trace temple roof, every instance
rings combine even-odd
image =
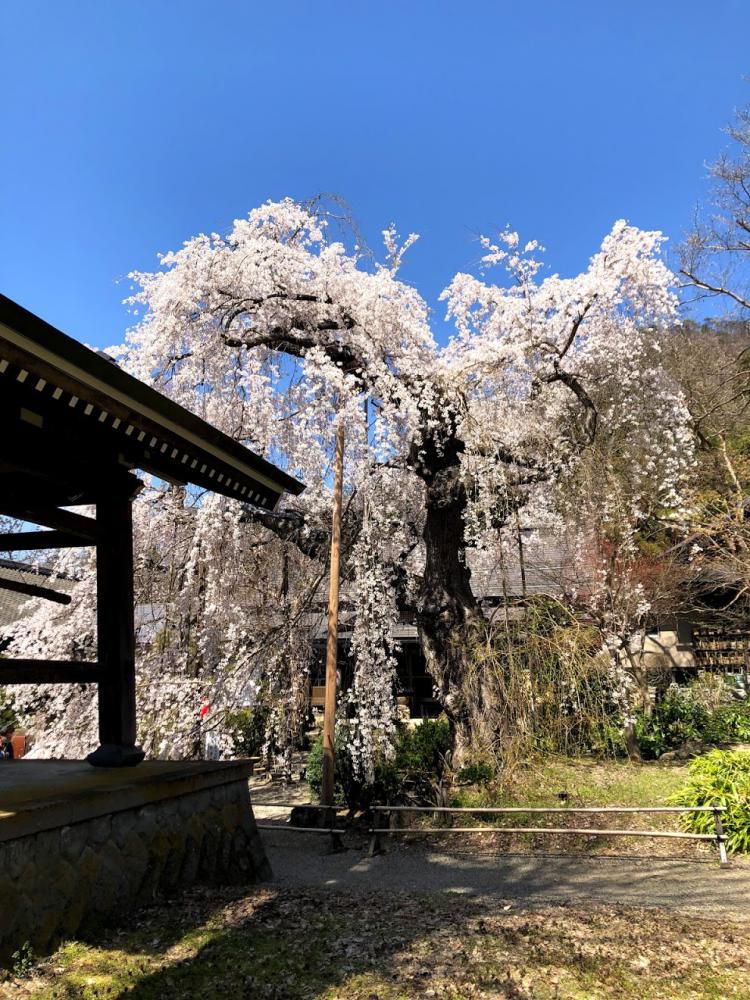
[[[265,509],[273,509],[283,492],[302,493],[303,484],[153,388],[124,371],[111,359],[85,346],[0,294],[0,411],[5,431],[0,460],[0,488],[5,496],[17,497],[22,508],[42,492],[59,507],[89,502],[106,476],[120,476],[128,470],[140,469],[169,482],[195,485]]]

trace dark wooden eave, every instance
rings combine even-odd
[[[64,488],[54,502],[60,506],[88,502],[83,466],[90,480],[100,458],[112,469],[141,469],[167,481],[195,485],[271,511],[284,491],[298,496],[304,485],[145,383],[126,373],[114,362],[83,345],[0,294],[0,417],[7,432],[12,424],[25,441],[11,442],[12,448],[23,456],[27,442],[42,442],[51,466],[64,466],[77,458],[80,468],[77,476],[61,467],[60,483],[67,479],[77,485],[76,499],[68,499]],[[4,447],[0,470],[0,490],[9,498],[20,466]]]

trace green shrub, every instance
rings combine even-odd
[[[338,731],[334,748],[335,755],[333,800],[337,804],[344,802],[352,810],[368,808],[379,794],[382,768],[375,768],[375,781],[371,784],[359,780],[353,769],[351,758],[347,752],[343,733]],[[320,794],[323,787],[323,734],[320,732],[310,748],[305,774],[310,790],[315,798],[320,799]]]
[[[750,740],[750,700],[719,707],[709,718],[702,737],[709,743],[724,743]]]
[[[398,771],[406,773],[420,773],[442,776],[446,761],[446,757],[451,747],[451,737],[449,723],[445,717],[434,720],[424,720],[420,724],[401,728],[397,740],[394,761],[394,765]]]
[[[639,712],[636,717],[635,734],[643,757],[647,759],[656,759],[665,752],[678,747],[689,740],[701,740],[710,718],[708,711],[694,700],[689,689],[671,685],[660,702],[654,706],[649,716]]]
[[[449,764],[452,740],[449,723],[445,716],[434,720],[423,720],[420,724],[401,728],[397,739],[394,758],[384,766],[381,794],[388,797],[382,800],[396,804],[407,800],[413,804],[432,804],[438,799],[438,792]]]
[[[721,744],[750,739],[750,700],[719,705],[711,712],[706,706],[706,682],[685,687],[670,686],[662,700],[654,706],[649,716],[639,712],[636,718],[636,735],[642,755],[647,759],[654,759],[690,740],[699,740],[712,744]]]
[[[322,787],[323,755],[323,736],[322,731],[312,743],[308,757],[305,772],[305,776],[313,796],[319,799]],[[336,803],[342,802],[345,798],[340,779],[339,768],[336,766],[336,785],[334,795]],[[340,755],[339,741],[337,741],[336,750],[337,765]]]
[[[35,958],[31,944],[27,941],[16,951],[11,955],[11,970],[14,976],[18,979],[22,979],[29,978],[34,968]]]
[[[225,717],[225,724],[232,740],[233,755],[237,757],[248,757],[259,756],[265,742],[269,711],[265,706],[259,705],[252,707],[242,708],[227,713]]]
[[[430,804],[435,801],[436,789],[441,783],[447,764],[451,743],[450,727],[447,720],[442,718],[437,720],[426,720],[414,727],[400,726],[398,732],[393,758],[377,763],[373,782],[364,782],[357,777],[346,749],[343,729],[339,727],[336,740],[336,778],[335,797],[337,802],[344,801],[351,809],[365,809],[374,803],[398,803],[408,798],[410,802],[423,802]],[[322,784],[323,751],[321,734],[313,743],[307,762],[306,777],[312,793],[319,798]]]
[[[308,756],[305,769],[305,778],[311,790],[316,797],[319,797],[322,783],[323,741],[323,736],[321,731],[312,743]]]
[[[471,763],[462,768],[457,775],[457,779],[460,783],[467,784],[479,784],[486,785],[495,777],[495,771],[489,764],[480,761]]]
[[[700,806],[721,805],[726,807],[726,811],[721,814],[728,851],[732,853],[750,853],[750,752],[714,750],[707,754],[694,759],[689,766],[689,777],[687,783],[668,799],[671,804],[681,806]],[[685,817],[684,824],[692,833],[712,834],[715,829],[713,813],[694,813]]]
[[[390,772],[387,764],[383,763],[376,766],[374,782],[363,782],[355,773],[350,756],[347,751],[344,735],[339,728],[335,743],[335,777],[334,798],[335,804],[344,803],[352,810],[365,810],[376,801],[386,801],[389,793]],[[321,732],[312,744],[306,766],[306,778],[314,798],[320,798],[322,787],[323,757],[323,736]]]
[[[647,760],[657,759],[671,747],[662,728],[659,724],[658,720],[654,720],[651,716],[647,716],[639,710],[636,714],[635,734],[639,749],[643,758]]]

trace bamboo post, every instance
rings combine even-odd
[[[380,835],[376,831],[377,826],[378,812],[377,807],[373,809],[373,825],[371,829],[371,838],[369,846],[368,855],[371,858],[381,853]]]
[[[334,805],[334,777],[335,763],[334,756],[338,627],[341,526],[343,485],[344,443],[344,426],[340,421],[336,434],[335,467],[328,609],[326,671],[323,736],[323,757],[321,799],[322,805],[330,807]]]
[[[391,811],[388,807],[372,806],[372,820],[371,837],[368,854],[370,858],[382,853],[382,845],[380,835],[380,829],[378,825],[379,816],[384,815],[388,816],[388,830],[392,829],[392,824],[393,816]]]
[[[329,853],[333,854],[336,853],[342,853],[346,851],[346,849],[341,838],[341,832],[331,826],[330,833],[331,840],[330,843]]]
[[[713,808],[716,833],[716,839],[720,857],[720,862],[723,866],[728,864],[728,858],[726,849],[726,845],[721,816],[721,810],[718,808]]]

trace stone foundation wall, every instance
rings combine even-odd
[[[197,883],[243,884],[269,877],[270,871],[250,807],[246,767],[239,776],[219,770],[217,784],[203,771],[199,781],[169,782],[166,797],[159,797],[160,781],[139,785],[144,804],[117,809],[117,788],[109,790],[110,811],[81,820],[0,841],[0,963],[7,962],[13,951],[28,941],[38,955],[53,949],[61,939],[90,931],[112,917],[161,895],[169,895]],[[34,808],[34,826],[44,826],[45,809]],[[4,822],[0,816],[0,838]]]

